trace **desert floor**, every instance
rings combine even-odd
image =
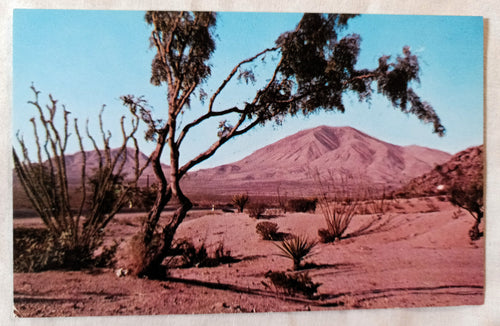
[[[177,237],[192,239],[197,246],[204,242],[211,252],[221,242],[238,262],[210,268],[171,268],[168,280],[159,281],[115,275],[118,268],[126,268],[127,252],[127,240],[138,231],[140,214],[120,214],[109,225],[106,235],[108,241],[118,241],[120,245],[117,255],[118,261],[115,269],[96,269],[80,271],[50,271],[38,273],[14,273],[14,300],[17,316],[65,316],[218,313],[348,309],[461,305],[477,305],[483,303],[484,287],[484,238],[474,242],[469,241],[468,231],[473,223],[472,217],[465,211],[459,211],[441,197],[426,198],[402,199],[392,203],[385,214],[355,215],[348,234],[370,224],[360,235],[332,244],[317,244],[313,255],[302,263],[307,265],[301,272],[308,272],[313,281],[322,283],[318,290],[320,299],[309,299],[300,295],[290,296],[275,290],[264,274],[269,271],[285,271],[292,268],[291,260],[278,255],[280,250],[270,241],[262,240],[254,229],[259,220],[249,218],[247,213],[224,213],[220,211],[193,211],[178,230]],[[306,235],[311,239],[318,239],[317,230],[326,226],[319,209],[314,213],[288,213],[268,220],[278,224],[281,232]],[[14,219],[14,227],[40,225],[39,219]]]

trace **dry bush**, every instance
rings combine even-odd
[[[156,199],[158,188],[157,184],[153,183],[151,186],[137,187],[130,193],[129,197],[129,201],[132,206],[144,211],[149,211],[153,206]]]
[[[265,240],[278,240],[279,236],[277,223],[270,222],[266,221],[262,222],[261,222],[256,225],[256,232],[261,235],[262,239]]]
[[[347,176],[341,175],[337,177],[331,172],[328,178],[322,178],[318,171],[314,176],[315,181],[319,190],[318,203],[326,223],[326,228],[319,229],[318,234],[322,243],[329,243],[341,239],[345,233],[358,209],[359,206],[362,201],[359,194],[360,186],[352,176]]]
[[[81,135],[77,119],[71,122],[69,118],[70,112],[49,94],[49,104],[43,106],[39,101],[40,92],[31,86],[35,99],[29,102],[35,109],[37,116],[30,119],[33,129],[34,144],[29,148],[22,135],[17,134],[17,145],[12,147],[15,171],[24,190],[32,205],[47,228],[48,233],[44,244],[38,244],[25,250],[43,247],[50,252],[56,247],[59,252],[58,263],[45,265],[57,268],[79,268],[87,265],[93,258],[93,253],[102,243],[102,233],[110,221],[125,203],[130,192],[136,187],[138,179],[149,162],[140,165],[139,158],[139,150],[135,136],[139,126],[139,113],[145,111],[143,100],[130,97],[122,97],[123,104],[129,108],[131,115],[131,128],[125,128],[126,119],[123,115],[120,120],[122,135],[121,146],[111,151],[110,146],[111,133],[104,130],[101,110],[98,116],[103,149],[99,148],[95,139],[89,132],[88,123],[86,130],[86,139]],[[80,167],[79,194],[70,190],[66,152],[70,140],[79,145]],[[99,165],[93,172],[88,171],[87,162],[88,153],[84,148],[84,139],[91,142]],[[134,172],[125,182],[123,175],[126,160],[132,160]],[[133,142],[133,150],[127,147]]]
[[[25,273],[38,272],[54,269],[68,269],[75,270],[93,267],[112,267],[115,263],[115,255],[118,245],[116,242],[112,246],[101,248],[101,253],[96,255],[92,252],[75,250],[71,251],[66,248],[67,235],[63,234],[58,238],[54,237],[47,229],[41,228],[15,228],[13,240],[14,248],[14,272],[21,272]],[[98,245],[102,245],[102,240],[99,240]]]
[[[327,228],[318,229],[318,233],[321,242],[326,243],[334,242],[336,240],[341,240],[352,220],[356,212],[358,201],[354,200],[348,200],[341,202],[324,197],[319,200],[319,205],[326,222]]]
[[[249,217],[258,219],[262,218],[266,210],[267,206],[266,204],[262,203],[252,203],[247,209],[249,216]]]
[[[227,264],[239,261],[232,257],[230,250],[225,250],[223,242],[219,242],[211,256],[208,252],[204,242],[197,249],[190,239],[182,239],[177,241],[172,250],[174,257],[179,255],[182,259],[181,267],[185,268],[196,267],[215,267],[223,264]]]
[[[128,249],[126,265],[131,275],[135,275],[139,276],[140,272],[144,272],[146,267],[150,267],[150,260],[154,259],[154,254],[159,250],[161,243],[159,235],[154,235],[152,240],[146,248],[142,239],[143,235],[141,233],[137,233],[132,237],[128,243]],[[147,269],[148,277],[152,279],[162,279],[166,277],[167,273],[167,268],[163,265],[153,267],[155,270]]]
[[[303,273],[294,273],[278,272],[269,271],[264,276],[270,280],[276,290],[280,290],[284,292],[289,295],[294,295],[300,293],[311,299],[314,298],[318,288],[322,283],[314,283],[310,277],[307,272]]]
[[[317,198],[300,198],[298,199],[292,199],[288,201],[288,208],[290,211],[299,212],[314,212],[316,209],[316,207],[318,200]]]
[[[248,194],[245,194],[241,193],[243,194],[237,194],[232,197],[232,204],[233,204],[237,207],[238,207],[240,213],[242,213],[246,204],[248,203],[249,199],[249,198]]]

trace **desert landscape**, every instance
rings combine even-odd
[[[108,315],[219,313],[289,311],[471,305],[482,304],[484,299],[484,223],[479,223],[479,238],[472,239],[469,232],[475,220],[469,211],[452,204],[448,189],[455,181],[474,180],[483,175],[483,146],[470,148],[454,155],[418,146],[401,147],[383,142],[352,128],[322,126],[295,134],[259,150],[239,162],[210,169],[196,171],[189,175],[183,186],[196,204],[175,233],[175,249],[163,263],[167,268],[166,277],[160,281],[129,275],[131,240],[140,229],[145,213],[130,207],[115,216],[103,235],[103,247],[115,247],[113,255],[104,267],[93,266],[79,270],[46,270],[14,273],[14,302],[17,315],[23,317]],[[45,225],[32,212],[20,193],[14,204],[15,257],[14,268],[26,268],[22,241],[16,242],[16,235],[43,229]],[[319,232],[328,228],[327,208],[350,214],[349,222],[341,237],[329,241]],[[311,246],[298,260],[298,266],[282,249],[295,239]],[[234,195],[247,196],[248,202],[241,213],[234,200]],[[165,225],[174,211],[169,205],[162,215],[158,226]],[[311,182],[311,170],[322,183]],[[14,193],[21,190],[14,179]],[[334,175],[343,175],[340,179],[330,179]]]
[[[243,313],[481,305],[485,298],[484,133],[483,18],[476,17],[310,13],[183,11],[18,10],[14,10],[12,148],[14,314],[27,317]]]

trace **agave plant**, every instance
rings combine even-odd
[[[293,260],[293,270],[298,270],[300,266],[300,262],[306,257],[311,254],[312,249],[316,246],[317,242],[308,240],[307,237],[294,235],[294,236],[284,240],[278,245],[275,245],[283,252],[278,255],[283,257],[288,258]]]

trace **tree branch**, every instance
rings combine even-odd
[[[268,52],[275,51],[280,47],[272,47],[274,48],[269,48],[262,51],[252,57],[249,58],[244,60],[237,64],[223,82],[212,96],[209,103],[209,112],[211,112],[212,111],[214,102],[217,97],[227,84],[234,76],[238,70],[243,64],[254,61],[257,58],[263,54]]]
[[[179,148],[185,136],[191,128],[199,124],[208,119],[216,116],[220,116],[232,113],[238,113],[242,114],[246,112],[245,111],[237,108],[238,107],[234,107],[221,111],[211,111],[201,116],[197,119],[190,123],[185,126],[179,135],[177,142],[177,145]]]

